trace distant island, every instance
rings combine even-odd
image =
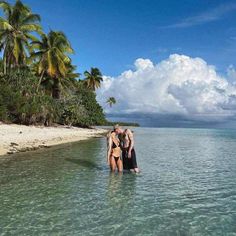
[[[124,126],[139,127],[140,125],[141,124],[130,122],[115,122],[107,121],[105,125],[108,126],[113,126],[117,124],[119,124],[120,126]]]

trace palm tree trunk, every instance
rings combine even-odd
[[[9,75],[10,74],[11,66],[11,53],[9,51],[9,45],[8,45],[9,43],[7,43],[7,45],[5,46],[3,58],[4,62],[4,73],[5,75]]]
[[[6,57],[3,58],[3,61],[4,65],[3,63],[4,70],[4,75],[8,74],[7,73],[7,68]]]
[[[40,86],[44,75],[44,71],[43,71],[40,77],[39,82],[37,86],[36,92],[38,92]]]
[[[7,44],[4,49],[3,57],[4,69],[4,75],[7,75]]]
[[[10,75],[12,66],[12,55],[8,53],[7,55],[6,64],[7,68],[6,71],[7,75]]]
[[[52,97],[55,99],[60,99],[60,86],[59,79],[58,78],[54,78],[54,81],[52,91]]]

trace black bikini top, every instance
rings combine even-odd
[[[112,149],[119,147],[120,147],[120,143],[119,142],[117,146],[113,140],[112,139],[113,144],[112,142]]]

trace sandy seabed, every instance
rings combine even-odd
[[[87,138],[97,137],[101,136],[106,133],[106,129],[89,129],[73,127],[66,127],[62,126],[56,127],[51,127],[29,126],[20,125],[12,124],[0,124],[0,155],[12,154],[14,153],[27,151],[61,144],[66,143],[79,141],[89,139]]]

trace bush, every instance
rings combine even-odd
[[[37,90],[39,78],[32,74],[32,73],[28,68],[22,69],[18,70],[13,70],[9,76],[0,76],[0,120],[7,122],[29,125],[35,124],[50,125],[53,123],[57,123],[65,125],[71,125],[83,127],[88,127],[94,125],[102,125],[106,123],[105,115],[104,115],[102,107],[97,103],[95,92],[84,87],[82,83],[77,82],[77,87],[73,90],[71,90],[59,100],[53,99],[42,86]]]
[[[49,96],[45,95],[42,91],[36,93],[37,83],[37,78],[33,75],[27,70],[21,70],[20,72],[14,71],[7,77],[2,77],[0,80],[0,87],[1,85],[0,94],[0,119],[3,121],[8,121],[16,123],[28,125],[37,123],[42,124],[48,124],[53,121],[52,117],[54,114],[54,109],[51,109],[54,107],[54,103],[53,99]]]
[[[59,120],[58,122],[65,125],[78,125],[81,123],[81,119],[87,117],[86,109],[83,106],[81,102],[81,98],[78,96],[72,95],[60,101],[59,102]]]
[[[81,96],[81,100],[82,104],[86,110],[86,112],[87,116],[82,119],[81,118],[81,123],[88,125],[86,126],[97,125],[104,125],[106,122],[105,115],[104,115],[102,107],[99,105],[96,99],[96,94],[91,90],[86,88],[82,85],[80,85],[76,93]]]

